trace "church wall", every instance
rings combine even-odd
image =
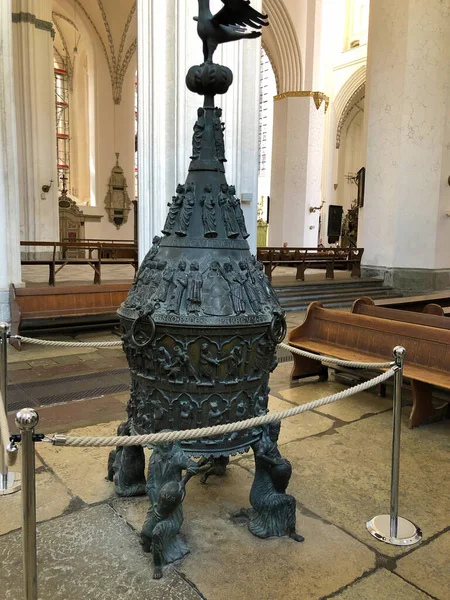
[[[135,139],[134,135],[135,119],[134,109],[135,79],[137,58],[134,52],[125,71],[120,100],[114,97],[111,72],[115,78],[123,66],[125,52],[136,36],[136,17],[132,16],[128,28],[122,53],[119,61],[119,48],[133,2],[105,3],[105,21],[100,13],[97,2],[93,0],[81,0],[76,5],[75,16],[73,2],[68,0],[55,0],[54,7],[71,19],[75,19],[81,35],[81,45],[86,45],[85,56],[76,56],[74,87],[71,97],[71,129],[73,133],[71,148],[71,171],[73,192],[84,213],[104,216],[100,222],[86,222],[85,237],[112,239],[134,239],[134,214],[132,206],[127,222],[118,229],[109,220],[104,206],[111,170],[116,163],[115,153],[119,151],[119,164],[124,169],[130,200],[135,198],[134,163]],[[113,43],[111,48],[105,27],[110,27]],[[82,63],[83,57],[87,65],[87,72]],[[113,50],[116,62],[112,59]]]
[[[447,89],[446,100],[447,110],[445,127],[443,131],[443,141],[441,161],[441,167],[439,193],[438,216],[436,234],[435,261],[436,269],[448,269],[450,266],[450,237],[449,233],[450,225],[450,198],[450,185],[449,181],[450,171],[450,89]]]
[[[364,259],[367,273],[385,273],[389,281],[402,288],[422,291],[449,286],[448,227],[444,211],[448,173],[448,131],[447,127],[450,77],[448,69],[450,48],[447,42],[450,29],[450,15],[444,3],[433,0],[426,5],[411,1],[406,2],[381,0],[371,6],[368,71],[368,95],[366,100],[368,123],[366,197],[360,242],[366,247]],[[375,223],[383,225],[374,228]]]
[[[344,167],[343,148],[336,150],[336,134],[343,107],[336,102],[343,90],[349,83],[355,75],[367,62],[367,37],[360,35],[361,45],[350,49],[348,43],[352,4],[351,0],[324,0],[326,6],[324,11],[323,38],[324,88],[325,92],[330,98],[330,104],[327,112],[322,183],[322,196],[324,203],[321,213],[321,236],[323,243],[327,246],[328,205],[342,205],[345,194],[341,188],[348,183],[342,180]],[[361,149],[361,163],[358,169],[364,165],[364,150]],[[352,142],[347,142],[347,151]],[[349,90],[349,96],[353,93]]]

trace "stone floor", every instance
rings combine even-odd
[[[37,493],[39,578],[40,600],[118,600],[136,598],[144,600],[193,600],[200,597],[210,600],[309,600],[335,598],[342,600],[450,600],[450,474],[449,469],[450,421],[444,421],[412,430],[406,428],[408,408],[404,410],[400,489],[400,513],[418,524],[424,530],[422,543],[405,549],[381,544],[366,532],[365,521],[388,510],[391,442],[391,401],[366,392],[283,422],[280,444],[281,453],[293,463],[293,474],[288,491],[297,499],[297,528],[306,538],[301,545],[289,539],[261,540],[252,536],[244,525],[233,522],[229,515],[247,505],[253,473],[253,461],[250,455],[234,457],[225,478],[210,478],[205,486],[196,477],[189,482],[185,501],[183,530],[192,551],[181,563],[166,567],[162,581],[152,580],[152,558],[141,551],[138,536],[148,505],[147,498],[118,499],[104,477],[108,449],[57,448],[43,443],[37,446]],[[22,352],[9,351],[9,382],[40,382],[65,377],[69,374],[99,373],[127,365],[120,350],[43,348],[25,345]],[[111,435],[125,415],[127,392],[39,408],[41,433],[74,432],[80,435]],[[15,600],[21,596],[20,494],[0,498],[0,585],[2,600]],[[272,376],[270,410],[282,410],[343,389],[344,385],[334,380],[319,382],[313,379],[290,385],[289,377],[290,363],[281,364]],[[79,335],[77,339],[118,339],[107,332]],[[292,328],[302,321],[302,314],[289,313],[289,324]]]

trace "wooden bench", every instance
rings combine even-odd
[[[411,380],[413,404],[409,422],[411,428],[429,421],[433,416],[432,393],[433,386],[450,390],[450,331],[446,328],[407,322],[363,314],[348,313],[324,308],[320,303],[314,302],[309,306],[304,323],[289,333],[289,345],[315,353],[345,360],[368,362],[386,362],[392,359],[392,349],[398,345],[404,346],[407,350],[404,366],[404,375]],[[325,376],[326,370],[320,362],[294,355],[293,379],[316,375]]]
[[[92,256],[93,251],[97,249],[96,244],[101,243],[102,244],[101,257],[103,259],[115,259],[126,258],[133,259],[137,254],[137,245],[135,241],[131,240],[111,240],[96,238],[63,238],[61,242],[67,242],[89,244],[91,249],[88,256]]]
[[[351,270],[351,277],[361,277],[361,261],[364,250],[360,248],[284,248],[269,247],[265,248],[258,248],[257,253],[258,260],[263,263],[267,277],[271,280],[274,269],[279,266],[297,267],[296,279],[304,281],[306,268],[326,269],[326,279],[334,279],[334,271],[338,269]]]
[[[46,330],[59,330],[74,327],[81,327],[97,325],[113,325],[118,323],[117,309],[127,296],[131,284],[122,284],[98,286],[87,285],[79,286],[32,288],[17,288],[11,283],[10,290],[11,320],[11,335],[17,335]],[[11,339],[11,344],[20,350],[20,340]]]
[[[399,298],[375,300],[375,305],[392,308],[403,310],[420,312],[423,311],[433,314],[450,314],[450,292],[448,291],[439,292],[417,296],[412,296]]]
[[[100,242],[82,243],[84,242],[38,242],[22,241],[20,246],[27,247],[34,247],[51,248],[51,256],[45,257],[36,257],[32,256],[21,259],[21,265],[48,265],[49,269],[49,286],[56,286],[56,275],[67,265],[88,265],[94,270],[94,276],[93,283],[101,285],[101,267],[106,264],[125,265],[132,265],[136,272],[138,264],[138,259],[137,248],[128,244],[107,244]],[[118,254],[122,249],[134,255],[131,257],[119,257]],[[71,251],[76,253],[78,256],[69,256]],[[112,257],[105,258],[107,255]],[[95,252],[97,256],[93,256]]]
[[[450,320],[445,315],[442,307],[436,304],[430,304],[426,305],[422,312],[410,311],[391,308],[377,305],[375,301],[368,297],[362,297],[354,302],[351,311],[354,314],[359,314],[398,321],[423,325],[431,327],[435,327],[450,330]]]

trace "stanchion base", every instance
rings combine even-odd
[[[21,474],[16,472],[9,471],[7,475],[6,482],[6,486],[4,483],[2,474],[0,474],[0,497],[12,494],[20,491],[21,487]]]
[[[377,539],[388,544],[399,546],[408,546],[419,542],[422,538],[422,532],[414,523],[400,516],[398,518],[397,537],[390,537],[390,515],[380,515],[375,517],[366,523],[368,531]]]

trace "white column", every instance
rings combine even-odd
[[[282,246],[286,241],[289,247],[300,247],[317,246],[319,211],[310,212],[310,207],[319,207],[322,199],[321,183],[322,173],[324,131],[325,119],[325,101],[318,110],[312,97],[300,94],[275,99],[274,108],[271,195],[269,230],[269,246]]]
[[[138,0],[137,12],[138,32],[138,114],[139,253],[141,260],[150,247],[153,235],[159,235],[165,219],[167,207],[177,183],[185,180],[192,148],[192,129],[195,121],[197,108],[202,105],[203,97],[189,92],[185,85],[185,76],[190,66],[203,63],[202,47],[193,18],[198,12],[197,3],[184,0]],[[259,41],[251,40],[227,45],[216,53],[216,61],[231,67],[234,74],[234,82],[224,100],[216,96],[217,105],[223,105],[226,125],[227,161],[226,165],[228,182],[236,185],[237,193],[252,194],[253,202],[243,205],[251,237],[249,241],[256,245],[257,180],[258,168],[258,106],[259,84]]]
[[[366,104],[366,117],[368,121],[365,206],[362,210],[359,245],[365,248],[363,260],[368,274],[385,274],[389,282],[400,288],[422,291],[450,287],[450,219],[445,215],[450,208],[450,189],[447,181],[450,174],[450,44],[450,5],[449,1],[431,0],[422,3],[412,0],[378,0],[371,3]]]
[[[10,318],[8,288],[10,283],[19,284],[21,278],[19,216],[19,196],[17,172],[17,142],[16,135],[12,51],[12,39],[11,0],[2,0],[0,6],[0,154],[0,221],[3,225],[3,233],[0,237],[0,262],[2,266],[0,270],[0,319],[7,322]]]
[[[19,188],[21,205],[21,238],[28,240],[59,240],[58,206],[57,201],[58,192],[56,162],[54,78],[53,69],[52,9],[52,0],[13,0],[13,30],[15,93],[17,122]],[[47,194],[42,192],[42,185],[49,184],[50,179],[55,181]]]

